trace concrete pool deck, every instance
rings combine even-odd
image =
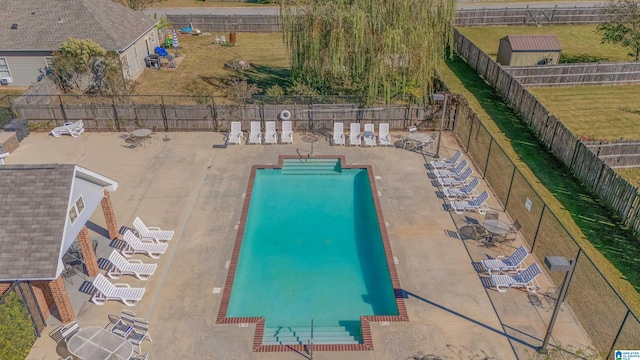
[[[147,223],[176,231],[167,251],[158,261],[139,255],[134,258],[159,263],[156,273],[146,282],[125,275],[116,281],[147,288],[144,298],[133,308],[112,300],[101,306],[90,303],[88,294],[70,289],[80,326],[108,326],[110,315],[117,315],[126,308],[149,320],[153,342],[143,342],[142,349],[152,359],[304,359],[305,355],[296,353],[252,353],[255,324],[245,327],[215,324],[222,294],[212,291],[224,286],[227,273],[226,264],[231,255],[251,167],[255,164],[276,164],[280,155],[307,154],[311,144],[301,141],[303,134],[296,132],[293,145],[246,145],[222,147],[224,136],[218,133],[174,133],[160,134],[144,148],[129,149],[117,133],[84,133],[78,138],[67,137],[55,138],[45,134],[32,134],[4,161],[8,164],[74,163],[119,181],[120,187],[111,196],[119,226],[130,226],[136,215]],[[502,294],[488,287],[488,278],[476,270],[481,259],[511,253],[523,240],[518,238],[513,244],[487,247],[474,240],[461,240],[458,230],[466,224],[465,216],[481,220],[482,216],[472,213],[457,215],[444,210],[444,201],[438,197],[424,166],[425,158],[420,154],[394,148],[332,147],[323,138],[314,144],[315,155],[345,155],[347,164],[372,165],[383,211],[401,285],[408,295],[405,300],[409,322],[373,323],[371,327],[374,350],[359,352],[316,352],[314,359],[420,359],[419,354],[429,359],[530,359],[542,342],[554,304],[545,294],[554,288],[545,273],[539,279],[542,289],[537,296],[516,289]],[[588,348],[590,341],[570,309],[564,305],[554,328],[551,344]],[[54,342],[48,335],[58,321],[51,318],[48,327],[34,345],[27,359],[59,359]],[[104,218],[98,210],[90,220],[96,224],[90,236],[99,239],[98,256],[103,257],[111,251],[111,241],[100,236],[100,227],[105,227]],[[458,147],[452,134],[445,133],[441,154],[449,157]],[[493,197],[488,200],[491,208],[499,211],[501,207]],[[502,212],[499,218],[508,220]]]

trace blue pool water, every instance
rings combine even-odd
[[[398,315],[367,172],[365,169],[343,169],[341,175],[283,175],[281,169],[258,169],[256,175],[241,250],[226,317],[266,317],[266,327],[287,327],[308,326],[313,318],[315,326],[341,326],[357,324],[362,315]]]

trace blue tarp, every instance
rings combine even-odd
[[[168,54],[167,50],[161,47],[156,47],[155,49],[155,53],[162,57],[167,56]]]

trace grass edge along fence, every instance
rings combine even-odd
[[[0,295],[0,358],[7,360],[21,360],[25,358],[29,352],[35,341],[40,336],[42,331],[46,325],[44,318],[37,305],[35,298],[35,294],[30,283],[16,281],[9,284],[7,288]]]
[[[592,341],[596,349],[603,357],[610,358],[615,349],[640,349],[640,320],[607,279],[580,245],[572,236],[549,207],[482,123],[477,115],[465,101],[460,101],[455,114],[454,132],[462,148],[466,151],[496,195],[503,207],[513,220],[517,220],[522,224],[521,233],[530,247],[533,254],[541,261],[547,256],[562,256],[576,260],[576,267],[565,298]],[[565,273],[555,272],[548,272],[554,283],[559,287]],[[558,295],[551,289],[547,289],[546,295],[553,297]],[[530,204],[531,210],[527,210],[526,204]]]
[[[488,83],[504,98],[509,105],[520,113],[529,127],[533,129],[541,140],[569,169],[590,191],[594,192],[613,213],[620,217],[624,225],[628,226],[634,236],[640,236],[640,194],[635,186],[618,174],[609,165],[590,150],[589,146],[562,124],[560,120],[549,112],[523,85],[488,55],[456,29],[454,36],[454,44],[456,52]]]

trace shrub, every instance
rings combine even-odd
[[[21,360],[25,359],[31,348],[35,340],[35,336],[28,312],[18,295],[12,291],[5,297],[4,302],[0,304],[0,359],[7,360]]]

